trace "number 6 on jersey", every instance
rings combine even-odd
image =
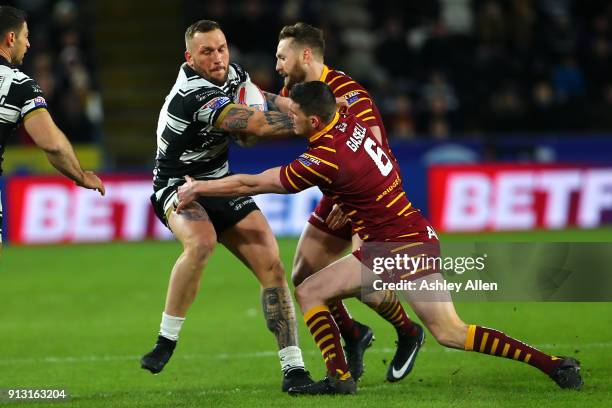
[[[393,168],[393,164],[385,153],[380,147],[375,144],[374,140],[368,137],[365,141],[364,148],[368,154],[372,159],[380,171],[383,176],[387,176],[391,172]],[[383,161],[383,156],[386,162],[385,164]],[[376,151],[374,151],[373,147],[376,147]]]

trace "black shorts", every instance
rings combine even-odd
[[[244,218],[251,212],[259,209],[252,197],[246,196],[237,198],[215,197],[200,197],[196,200],[206,211],[214,227],[217,234],[235,225]],[[168,227],[167,217],[175,208],[178,203],[177,192],[180,183],[176,185],[165,187],[154,193],[150,198],[157,217]]]

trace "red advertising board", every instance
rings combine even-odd
[[[570,227],[591,228],[612,223],[612,168],[560,165],[485,164],[481,165],[447,165],[431,166],[428,175],[429,215],[432,223],[441,231],[481,231],[506,230],[557,229]]]
[[[106,188],[106,196],[102,198],[98,192],[77,187],[67,179],[55,176],[41,177],[10,177],[5,186],[8,211],[6,211],[8,237],[10,242],[19,244],[38,243],[93,242],[116,240],[141,240],[147,238],[163,239],[171,237],[170,232],[155,217],[148,197],[152,194],[151,178],[146,176],[126,176],[115,175],[103,177]]]

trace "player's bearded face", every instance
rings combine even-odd
[[[198,32],[194,36],[188,43],[185,55],[188,65],[204,78],[217,85],[222,85],[227,81],[229,61],[229,52],[226,40],[222,30],[215,30],[205,33]]]
[[[19,32],[15,32],[15,40],[13,48],[11,50],[11,59],[13,64],[17,65],[21,65],[26,52],[30,45],[28,37],[29,33],[27,23],[24,22],[22,27]]]
[[[287,89],[291,89],[293,85],[306,81],[306,72],[301,63],[300,58],[301,50],[297,47],[292,46],[291,39],[284,39],[279,42],[277,49],[277,59],[276,70],[284,78],[284,85]]]

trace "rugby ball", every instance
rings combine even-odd
[[[247,81],[240,84],[237,88],[233,102],[237,104],[246,105],[260,111],[267,111],[267,105],[266,98],[258,87],[250,81]],[[251,147],[259,141],[257,136],[241,134],[234,134],[233,137],[237,144],[243,147]]]

